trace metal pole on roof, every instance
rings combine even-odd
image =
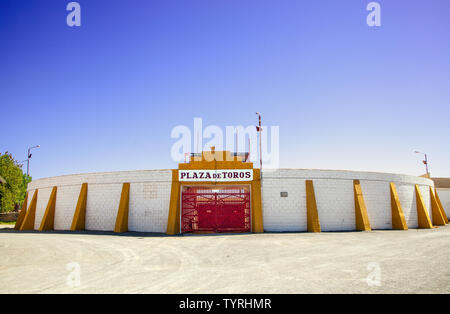
[[[415,151],[416,154],[420,154],[424,155],[424,158],[423,163],[425,164],[426,170],[426,174],[429,179],[430,177],[428,165],[428,161],[427,154],[425,153],[423,153],[419,151]]]
[[[261,136],[262,128],[262,121],[261,114],[258,112],[255,113],[257,114],[259,119],[259,123],[257,127],[257,131],[259,132],[259,144],[260,162],[260,170],[262,173],[262,140]]]

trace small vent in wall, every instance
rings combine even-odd
[[[280,197],[288,197],[288,192],[280,192]]]

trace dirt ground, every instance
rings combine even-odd
[[[117,236],[111,233],[27,232],[16,232],[8,226],[0,226],[0,293],[196,293],[200,294],[221,293],[450,293],[450,225],[431,230],[385,231],[334,233],[269,233],[261,234],[172,236],[132,233]]]

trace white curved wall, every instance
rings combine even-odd
[[[446,188],[438,188],[437,191],[438,194],[445,212],[446,212],[447,217],[450,217],[450,189]]]
[[[320,223],[323,231],[348,231],[355,230],[355,218],[353,180],[360,180],[372,229],[391,229],[391,204],[389,182],[395,182],[406,220],[409,228],[418,228],[414,185],[418,184],[427,208],[431,215],[429,187],[434,185],[432,181],[424,178],[393,174],[345,171],[286,169],[281,169],[274,171],[263,171],[262,193],[264,231],[307,231],[305,180],[313,180]],[[57,186],[55,221],[55,230],[69,230],[71,225],[82,183],[88,183],[88,191],[86,213],[86,230],[113,231],[123,183],[130,182],[129,223],[129,230],[143,232],[165,232],[167,227],[172,177],[172,170],[151,170],[149,171],[131,171],[72,175],[42,179],[31,182],[28,187],[29,202],[35,189],[39,189],[36,212],[35,229],[39,228],[53,186]],[[450,200],[450,189],[447,194],[439,192],[442,201],[448,211]],[[288,192],[288,197],[280,197],[280,192]]]
[[[262,195],[263,199],[263,219],[265,231],[307,231],[305,180],[313,180],[320,223],[323,231],[350,231],[355,230],[355,218],[353,180],[360,180],[363,193],[372,229],[392,229],[391,215],[390,182],[395,182],[400,200],[409,228],[418,228],[415,189],[415,184],[419,185],[423,199],[431,217],[431,204],[429,192],[429,187],[434,185],[431,180],[414,176],[380,173],[345,171],[320,170],[280,169],[275,171],[263,171]],[[288,192],[288,197],[280,197],[280,192]]]
[[[166,232],[172,177],[171,169],[170,170],[131,171],[72,175],[42,179],[31,182],[28,186],[29,202],[35,190],[38,189],[38,196],[35,225],[35,229],[39,228],[53,186],[58,186],[55,214],[55,230],[70,230],[72,221],[81,187],[83,183],[88,183],[88,193],[86,211],[86,229],[98,231],[113,231],[121,195],[122,185],[126,182],[130,182],[129,223],[129,230],[143,232]]]

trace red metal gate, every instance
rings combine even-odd
[[[221,188],[197,187],[188,187],[182,192],[181,209],[182,213],[181,218],[181,229],[182,233],[191,232],[214,232],[218,233],[225,232],[251,232],[250,209],[250,192],[248,188],[244,186],[242,187],[225,187]]]

